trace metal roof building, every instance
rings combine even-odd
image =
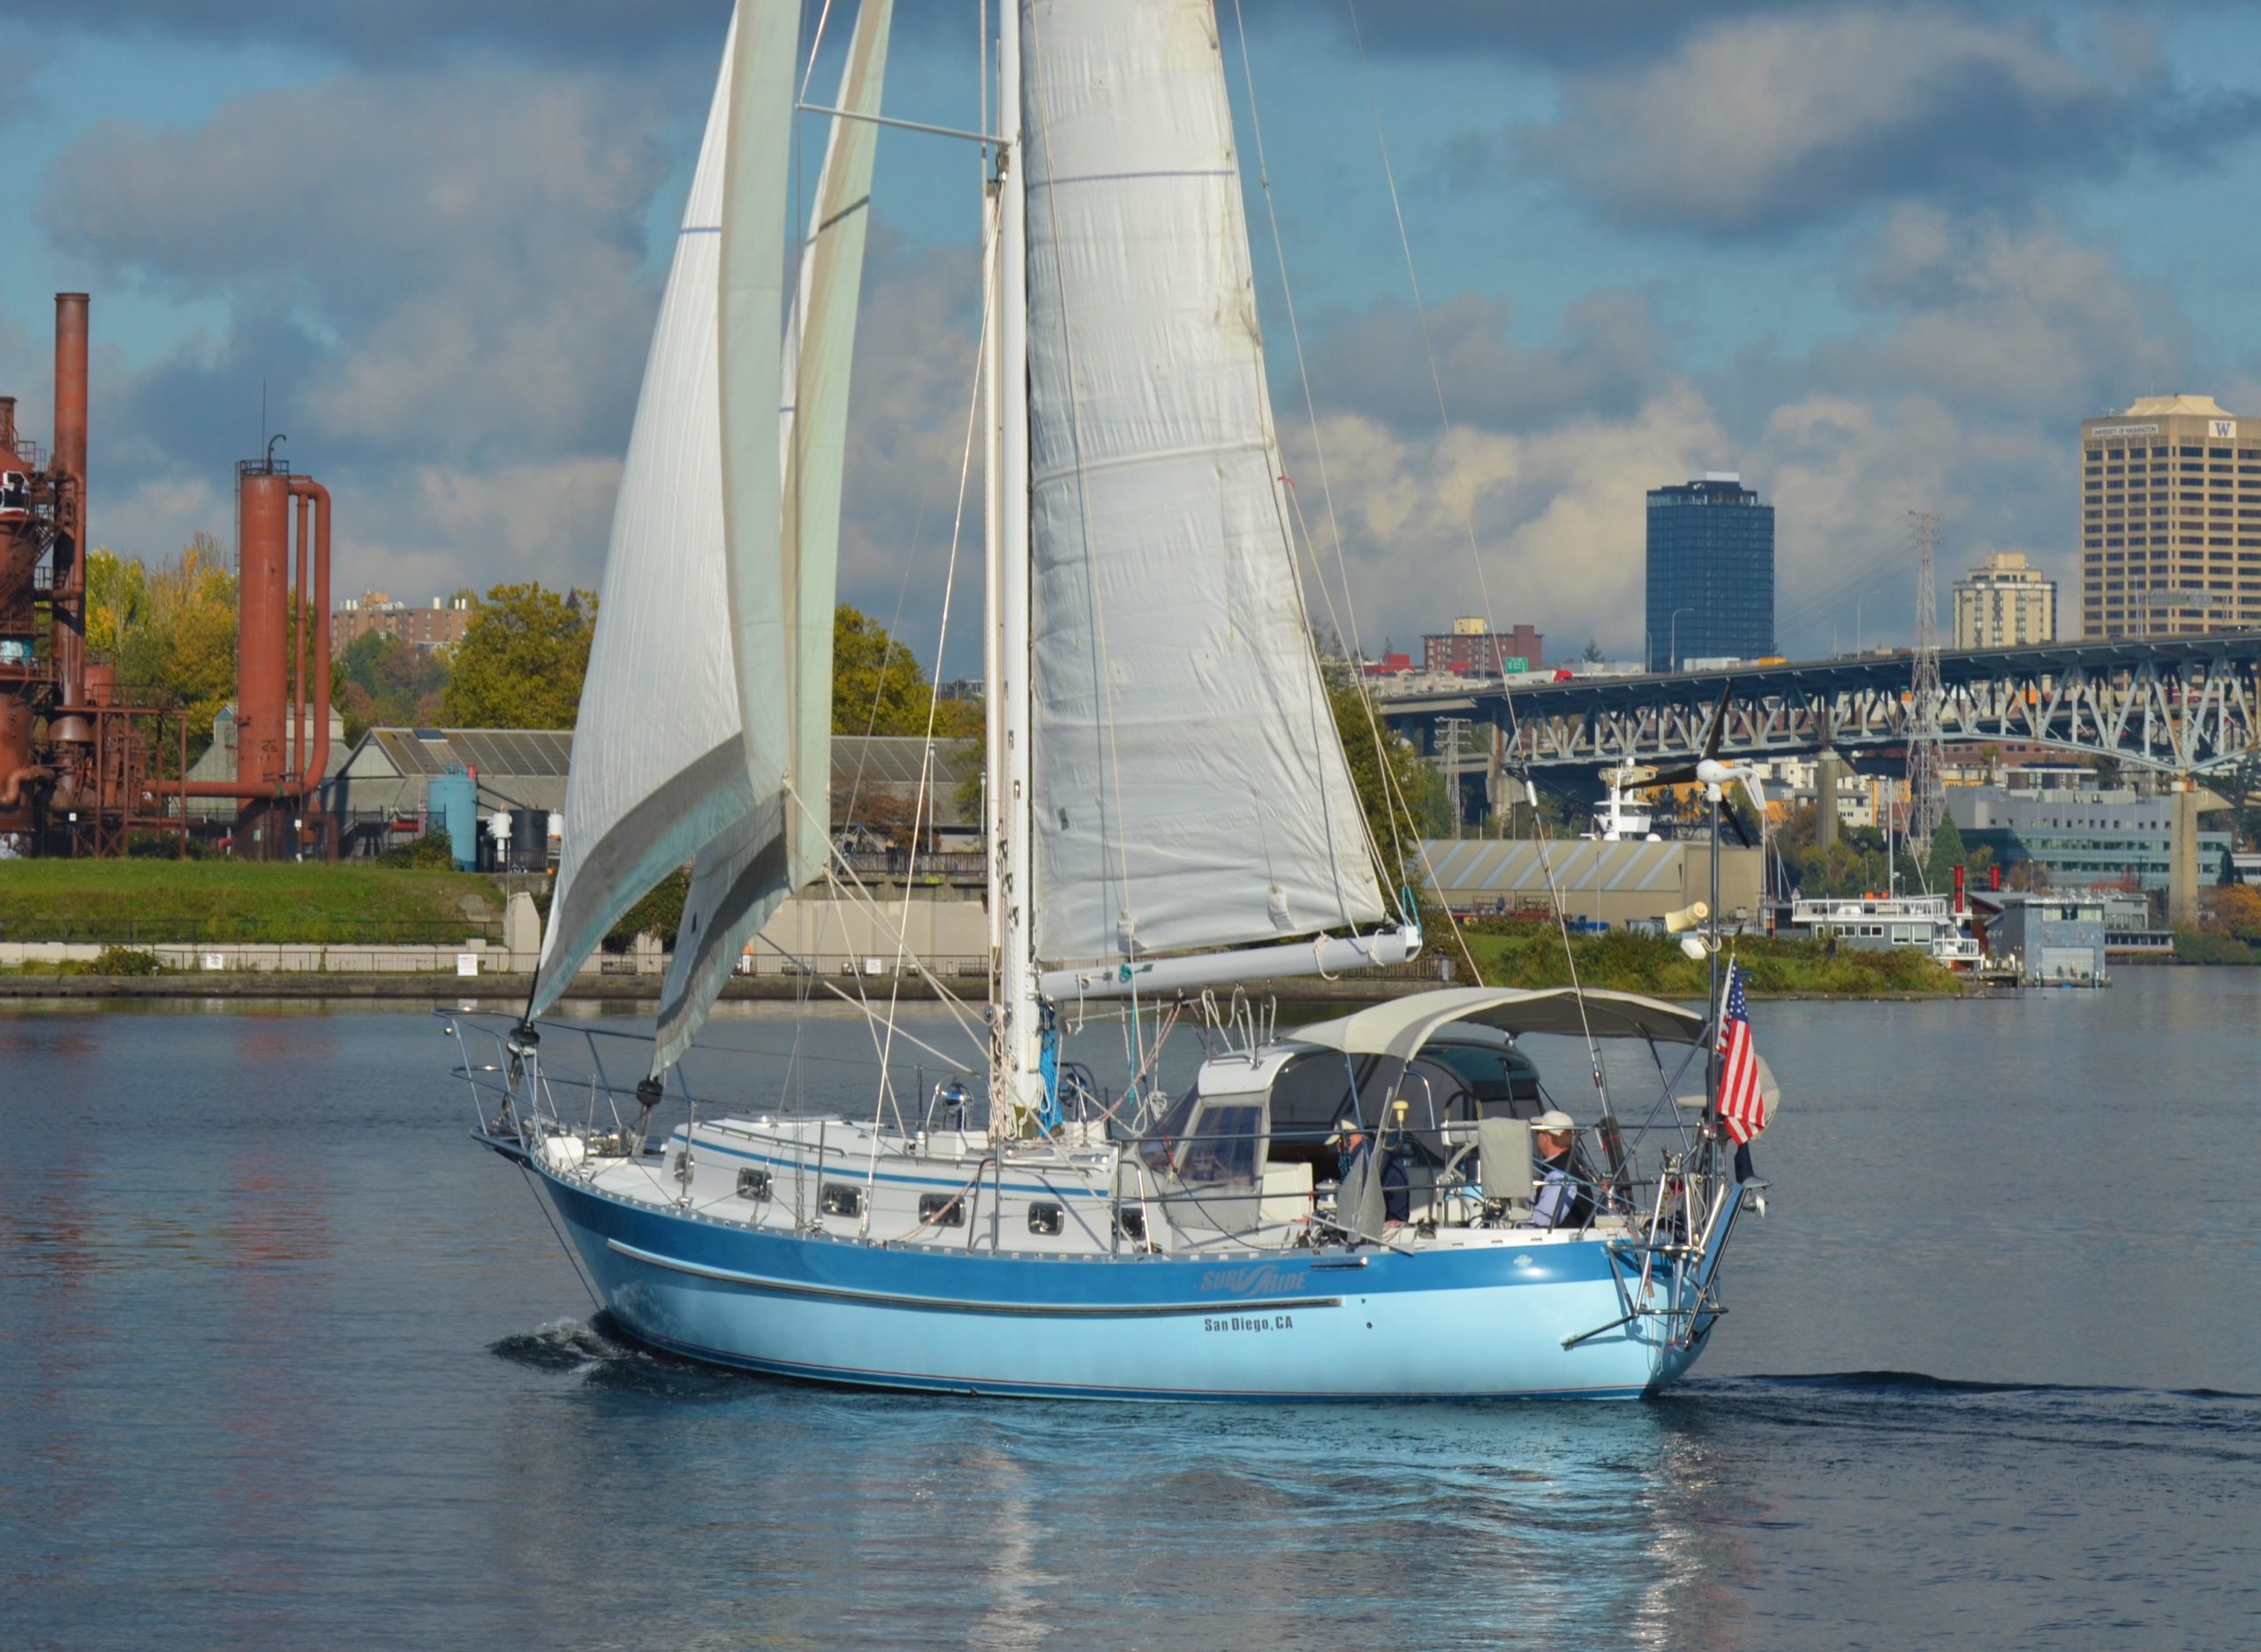
[[[563,814],[573,739],[571,730],[455,729],[382,728],[368,730],[323,788],[324,806],[338,819],[343,854],[369,856],[423,830],[427,786],[432,778],[460,766],[476,776],[480,813]],[[918,795],[928,743],[922,736],[833,736],[830,806],[836,830],[853,818],[875,822],[890,814],[906,818]],[[930,818],[943,831],[973,826],[973,811],[960,803],[964,781],[980,765],[977,741],[934,741]]]
[[[1518,840],[1425,840],[1421,845],[1423,864],[1436,898],[1456,912],[1476,915],[1530,913],[1550,909],[1549,872],[1568,917],[1614,926],[1653,921],[1709,894],[1710,848],[1707,841],[1614,841],[1582,839],[1549,841],[1542,866],[1539,844]],[[1758,849],[1727,846],[1720,853],[1722,915],[1756,914],[1760,900],[1760,860]]]
[[[541,817],[563,811],[572,742],[571,731],[380,728],[368,730],[323,789],[324,805],[338,821],[342,852],[348,856],[367,856],[423,831],[427,786],[431,779],[459,766],[475,776],[481,817],[501,811]]]

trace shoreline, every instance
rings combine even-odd
[[[353,974],[309,971],[216,971],[155,976],[0,976],[0,1001],[113,999],[165,1000],[316,1000],[458,1003],[465,999],[522,1000],[532,986],[531,975],[498,973],[467,977],[437,973]],[[1457,984],[1428,979],[1329,982],[1302,977],[1245,984],[1248,996],[1286,1003],[1330,1006],[1371,1004]],[[1849,993],[1808,991],[1748,994],[1753,1001],[1967,1002],[2053,989],[1973,989],[1960,992],[1886,992]],[[733,977],[721,994],[724,1002],[843,1002],[831,992],[791,976]],[[656,1002],[663,977],[648,975],[578,979],[562,994],[563,1002],[637,1004]],[[876,979],[873,994],[907,1002],[940,1002],[940,994],[923,978]],[[850,977],[821,978],[854,996]]]

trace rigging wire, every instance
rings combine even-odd
[[[1342,562],[1342,538],[1334,503],[1329,475],[1279,226],[1240,0],[1234,0],[1234,17],[1261,196],[1263,200],[1327,516],[1333,532],[1338,563]],[[1357,810],[1369,856],[1391,884],[1390,899],[1400,906],[1401,921],[1410,921],[1414,915],[1403,910],[1402,871],[1405,859],[1395,807],[1384,807],[1394,856],[1385,863],[1363,807]],[[1282,464],[1274,494],[1275,512],[1284,494],[1301,531],[1304,552],[1328,608],[1330,627],[1340,643],[1342,627],[1294,485]],[[1378,769],[1388,774],[1388,755],[1362,675],[1355,668],[1364,653],[1357,631],[1355,607],[1349,607],[1347,567],[1342,574],[1350,616],[1352,677],[1374,742]],[[1298,577],[1296,593],[1307,636],[1312,631],[1307,598]],[[1261,350],[1251,361],[1260,395],[1269,398]],[[1296,534],[1283,520],[1282,528],[1289,543],[1292,563]],[[1326,705],[1330,728],[1335,721],[1331,693]],[[1392,864],[1401,870],[1398,878],[1388,876]],[[1274,459],[1281,460],[1274,431]],[[1335,884],[1340,895],[1339,862]],[[1340,743],[1341,729],[1332,729]]]
[[[935,721],[940,697],[930,691],[919,778],[914,793],[910,847],[906,856],[900,927],[896,937],[896,968],[889,992],[887,1040],[881,1052],[881,1095],[892,1096],[889,1063],[899,999],[919,842],[919,822],[932,820],[931,788],[934,766]],[[979,425],[992,317],[988,292],[985,287],[982,317],[977,334],[972,381],[944,585],[934,660],[937,677],[946,653],[959,552],[962,545],[975,432]]]
[[[1394,217],[1407,271],[1415,316],[1438,408],[1447,456],[1450,456],[1455,433],[1431,336],[1418,275],[1355,0],[1345,0]],[[1539,817],[1535,790],[1525,778],[1525,796],[1531,809],[1533,837],[1568,965],[1574,1002],[1577,1003],[1596,1086],[1607,1111],[1607,1093],[1600,1051],[1590,1026],[1562,896],[1552,868],[1544,823]],[[1488,636],[1497,636],[1497,626],[1474,526],[1474,496],[1468,493],[1461,518]],[[1500,660],[1501,697],[1510,744],[1520,746],[1520,728],[1503,662]],[[1424,849],[1423,860],[1453,931],[1478,979],[1463,931],[1443,898]]]

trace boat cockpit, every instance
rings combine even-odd
[[[1304,1220],[1343,1232],[1354,1226],[1344,1204],[1364,1156],[1383,1184],[1384,1223],[1429,1235],[1458,1228],[1556,1225],[1533,1199],[1550,1178],[1569,1177],[1581,1227],[1605,1226],[1628,1211],[1631,1160],[1614,1116],[1571,1128],[1568,1160],[1549,1157],[1533,1125],[1566,1120],[1531,1056],[1517,1045],[1519,1031],[1580,1031],[1549,995],[1473,990],[1456,1004],[1378,1007],[1292,1034],[1249,1052],[1213,1055],[1191,1085],[1132,1145],[1155,1199],[1177,1225],[1230,1233]],[[1701,1035],[1701,1017],[1672,1006],[1624,995],[1587,994],[1599,1037],[1637,1037],[1685,1046]]]

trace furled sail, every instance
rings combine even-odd
[[[1363,823],[1311,644],[1293,564],[1219,40],[1210,0],[1022,0],[1031,419],[1036,952],[1062,966],[1317,932],[1385,916]]]
[[[607,931],[631,904],[750,804],[725,584],[717,365],[717,276],[733,50],[726,49],[649,354],[616,502],[566,799],[564,847],[530,1012],[537,1015],[554,1002]]]
[[[782,583],[783,711],[789,744],[784,774],[798,798],[785,797],[777,810],[759,807],[733,821],[699,854],[659,1015],[654,1070],[670,1065],[690,1043],[749,940],[786,894],[820,872],[828,849],[832,642],[850,373],[860,290],[877,127],[864,121],[836,120],[819,183],[770,406],[779,404],[780,532],[774,555]],[[893,0],[864,0],[850,44],[836,107],[868,115],[879,111]],[[752,577],[754,565],[735,562],[741,542],[733,533],[734,566]],[[744,449],[748,464],[757,463],[751,431]]]

